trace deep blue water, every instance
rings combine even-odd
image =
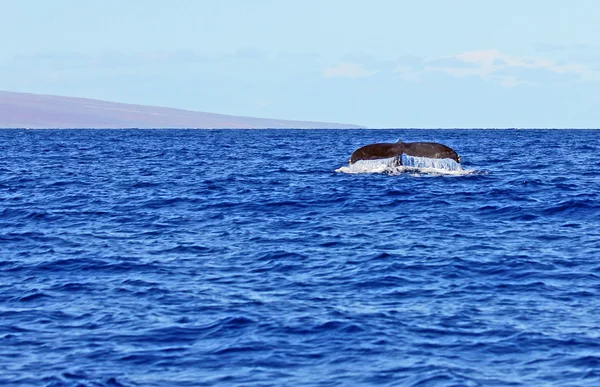
[[[422,386],[600,386],[600,131],[504,130],[213,130],[128,130],[106,131],[1,130],[0,141],[0,386],[192,386],[225,385],[264,386],[334,386],[371,385]],[[455,148],[463,160],[464,176],[420,173],[337,173],[357,147],[374,142],[392,142],[400,138],[406,141],[438,141]]]

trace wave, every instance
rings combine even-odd
[[[578,149],[595,143],[599,131],[292,131],[32,131],[25,140],[0,129],[3,157],[0,170],[0,339],[0,385],[69,387],[83,386],[338,385],[500,386],[551,385],[600,386],[600,343],[597,332],[600,303],[600,236],[599,165],[592,149]],[[363,161],[350,166],[338,156],[362,144],[417,136],[457,146],[469,157],[461,166],[449,160],[414,158]]]
[[[461,165],[452,159],[437,159],[424,157],[410,156],[403,154],[397,157],[372,160],[360,160],[353,164],[341,167],[335,170],[337,172],[352,174],[373,173],[381,173],[394,175],[399,174],[408,173],[416,175],[424,174],[445,175],[455,175],[459,176],[472,174],[477,172],[474,170],[463,169]]]

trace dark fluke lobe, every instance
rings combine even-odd
[[[379,143],[367,145],[360,148],[353,152],[350,159],[350,164],[354,164],[358,160],[371,160],[398,157],[401,164],[401,155],[405,154],[409,156],[424,157],[441,159],[448,158],[460,163],[460,156],[451,148],[442,144],[431,142],[420,142],[406,143],[399,141],[396,143]]]

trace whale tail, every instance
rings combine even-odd
[[[356,161],[363,160],[371,160],[396,157],[402,155],[404,148],[404,143],[378,143],[364,146],[360,148],[353,152],[350,158],[350,164],[354,164]]]
[[[426,142],[404,143],[400,139],[395,143],[380,143],[367,145],[360,148],[353,152],[350,159],[350,164],[354,164],[358,160],[370,160],[390,158],[401,156],[405,154],[409,156],[423,157],[437,159],[449,158],[460,164],[460,156],[451,148],[439,143]]]

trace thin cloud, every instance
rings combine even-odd
[[[366,69],[363,65],[359,64],[347,63],[342,63],[338,65],[333,67],[328,67],[323,70],[323,77],[326,78],[344,77],[345,78],[354,78],[369,77],[375,74],[375,71],[371,71]]]
[[[51,52],[37,53],[26,55],[17,55],[12,58],[12,64],[17,65],[21,68],[38,68],[42,67],[46,69],[59,70],[67,70],[79,68],[88,68],[92,67],[101,68],[134,67],[153,65],[191,64],[209,62],[211,58],[197,54],[192,51],[186,50],[164,51],[157,50],[153,51],[125,52],[113,50],[98,54],[83,54],[63,52]]]
[[[266,58],[266,54],[254,47],[243,47],[236,50],[231,56],[236,59],[249,60],[262,60]]]
[[[410,81],[415,82],[420,80],[419,76],[421,72],[416,71],[410,66],[404,66],[400,65],[395,68],[394,73],[398,73],[401,77],[407,81]]]
[[[550,59],[538,57],[514,56],[505,54],[496,49],[482,50],[465,52],[445,58],[458,61],[461,64],[467,64],[467,67],[461,66],[426,66],[424,70],[442,72],[457,77],[461,77],[476,76],[488,81],[497,81],[504,87],[512,87],[522,84],[531,83],[526,80],[522,80],[514,76],[507,77],[496,74],[504,69],[528,69],[547,70],[560,75],[571,74],[578,75],[581,80],[592,80],[598,78],[596,73],[591,69],[585,65],[574,63],[559,63]]]

